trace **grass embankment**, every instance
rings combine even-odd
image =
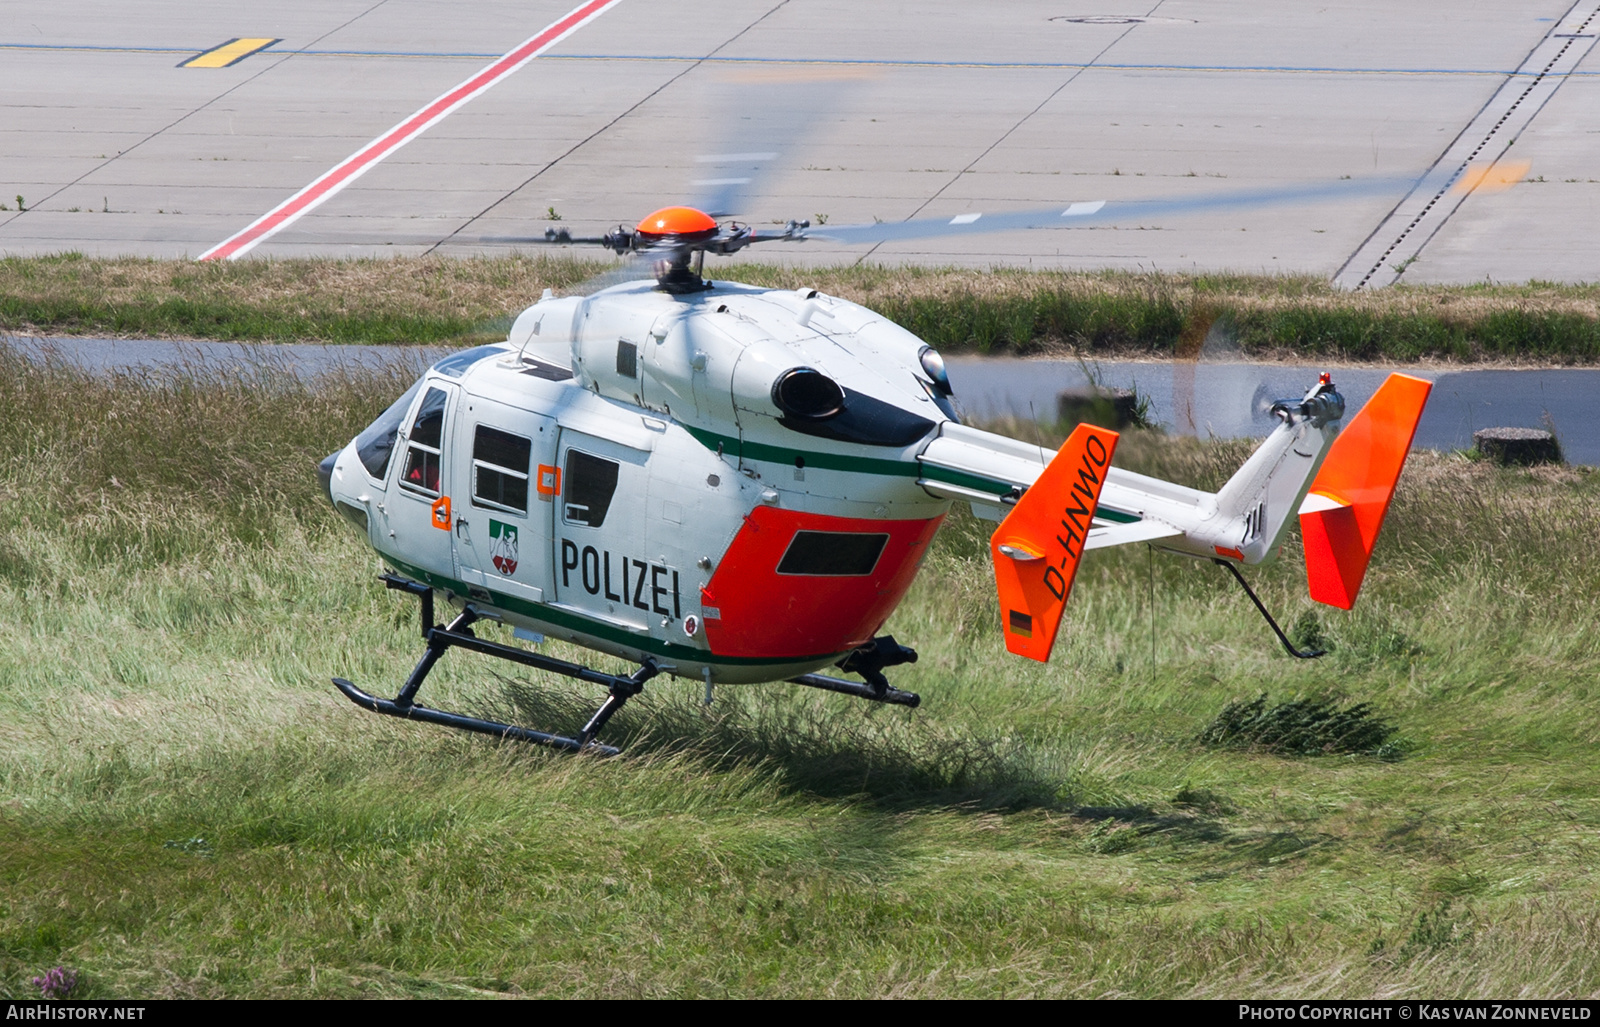
[[[1312,610],[1295,553],[1251,577],[1284,620],[1333,641],[1333,653],[1311,665],[1284,657],[1246,600],[1216,568],[1134,552],[1093,552],[1083,566],[1052,665],[1041,667],[1002,654],[981,521],[953,517],[889,630],[923,654],[892,679],[925,695],[921,710],[887,709],[782,685],[723,688],[708,712],[694,683],[658,682],[612,722],[620,759],[575,758],[359,712],[330,687],[335,672],[380,692],[395,689],[418,654],[414,606],[379,588],[371,551],[325,507],[311,464],[363,426],[405,383],[376,374],[309,387],[276,380],[102,379],[0,359],[0,603],[0,994],[34,996],[29,978],[59,964],[81,970],[80,996],[529,995],[596,996],[1311,996],[1594,995],[1600,992],[1600,789],[1594,524],[1600,474],[1507,470],[1435,454],[1412,458],[1357,612]],[[1394,725],[1391,759],[1204,747],[1196,738],[1231,702],[1319,697],[1334,691]],[[452,653],[424,692],[442,706],[571,730],[598,697],[590,690]],[[1117,456],[1133,467],[1211,488],[1238,463],[1246,446],[1132,435]]]
[[[799,269],[756,264],[718,264],[712,273],[722,279],[785,287],[811,286],[873,307],[944,350],[1022,354],[1065,349],[1094,354],[1192,355],[1214,326],[1245,354],[1407,362],[1426,359],[1582,363],[1600,362],[1600,286],[1531,285],[1527,286],[1403,287],[1351,294],[1311,277],[1038,272],[866,267]],[[133,259],[94,260],[75,255],[0,259],[0,331],[50,334],[103,334],[236,340],[389,343],[436,343],[469,340],[532,302],[544,288],[570,289],[610,263],[515,257],[473,259],[431,258],[348,261],[317,259],[200,263]]]

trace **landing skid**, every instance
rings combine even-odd
[[[883,668],[917,661],[915,650],[897,644],[892,636],[880,636],[852,652],[836,665],[846,672],[859,674],[864,680],[864,684],[817,674],[807,674],[788,680],[800,685],[885,703],[915,708],[920,705],[920,695],[892,688],[882,672]]]
[[[647,657],[635,673],[626,677],[604,673],[574,663],[476,638],[470,627],[480,617],[469,606],[446,627],[435,623],[433,588],[395,575],[380,575],[387,588],[412,594],[420,600],[421,633],[427,648],[396,697],[391,700],[370,695],[343,678],[332,678],[333,684],[358,707],[380,714],[432,723],[496,737],[522,741],[571,752],[617,755],[620,749],[597,742],[595,737],[627,699],[642,692],[645,683],[661,672],[658,663]],[[608,697],[576,738],[564,736],[417,705],[414,700],[425,678],[445,652],[452,646],[608,687]],[[914,708],[920,705],[920,695],[890,687],[881,669],[917,661],[916,651],[897,644],[892,637],[883,636],[855,650],[837,663],[842,670],[862,676],[864,683],[810,673],[790,679],[791,683],[889,704]]]
[[[808,674],[789,679],[790,683],[893,705],[899,705],[914,708],[920,706],[920,698],[918,694],[889,687],[877,691],[870,685],[817,674]]]
[[[627,677],[608,674],[562,660],[480,639],[471,632],[471,624],[479,618],[469,607],[443,628],[434,622],[433,590],[425,585],[387,574],[380,576],[388,588],[407,592],[420,598],[422,635],[428,647],[399,693],[392,701],[369,695],[346,680],[334,677],[333,684],[357,706],[381,714],[434,723],[492,736],[528,742],[566,751],[616,755],[621,750],[594,740],[614,713],[631,697],[640,693],[646,682],[661,672],[654,660],[646,658],[638,671]],[[450,647],[461,648],[524,665],[608,686],[608,697],[575,739],[417,705],[413,700],[429,672]]]

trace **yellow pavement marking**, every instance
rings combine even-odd
[[[1524,179],[1531,166],[1529,161],[1483,163],[1471,165],[1451,190],[1459,193],[1478,192],[1497,192],[1508,188]]]
[[[178,67],[199,68],[221,68],[229,66],[282,40],[274,38],[235,38],[202,53],[182,63]]]

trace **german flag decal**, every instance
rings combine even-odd
[[[1076,429],[1032,487],[1022,497],[990,539],[1006,646],[1010,652],[1041,662],[1048,661],[1118,438],[1118,433],[1083,423]]]

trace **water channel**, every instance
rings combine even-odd
[[[958,356],[949,359],[949,374],[964,415],[981,420],[1005,416],[1054,421],[1060,391],[1089,385],[1132,390],[1149,401],[1149,418],[1172,432],[1223,437],[1265,436],[1273,423],[1265,408],[1272,399],[1300,396],[1324,369],[1331,372],[1351,411],[1358,409],[1393,369],[1434,381],[1434,389],[1414,443],[1421,448],[1464,449],[1471,446],[1474,429],[1501,426],[1554,429],[1570,462],[1600,465],[1600,420],[1591,415],[1600,388],[1600,369],[1463,369],[1232,362],[1078,361]],[[254,344],[60,338],[6,337],[3,342],[32,357],[59,359],[90,370],[267,368],[311,377],[348,367],[410,366],[419,370],[446,351],[427,347],[296,344]]]

